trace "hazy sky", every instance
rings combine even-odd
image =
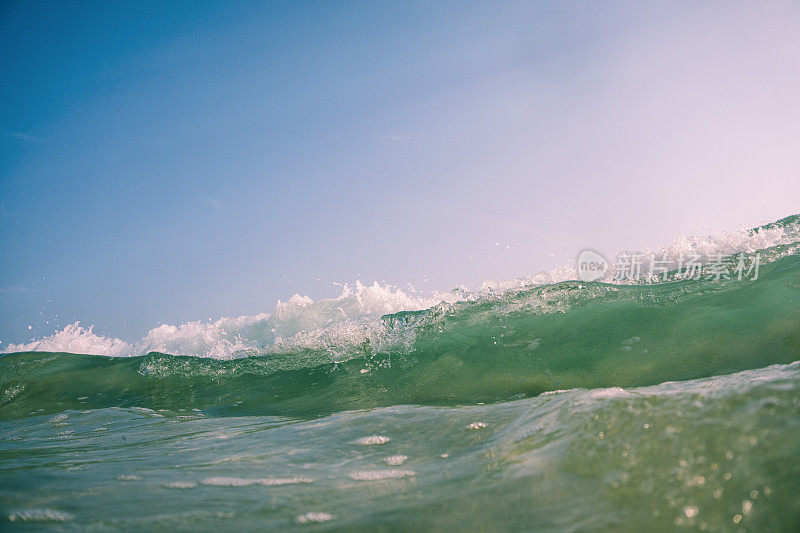
[[[609,252],[670,241],[675,235],[758,224],[800,211],[800,5],[796,2],[483,2],[296,2],[276,3],[130,2],[4,2],[0,3],[0,341],[6,344],[43,336],[74,320],[119,337],[136,339],[158,324],[268,311],[297,292],[319,298],[338,294],[331,282],[380,281],[441,290],[563,266],[585,245]]]

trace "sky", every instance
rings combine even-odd
[[[1,0],[0,19],[0,343],[21,342],[47,335],[76,320],[98,332],[135,340],[157,325],[267,312],[296,293],[322,298],[338,295],[336,282],[379,281],[427,292],[512,278],[568,264],[584,246],[610,252],[670,242],[677,235],[756,226],[800,211],[800,5],[796,2],[421,2],[29,2]]]

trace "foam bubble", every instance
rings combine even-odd
[[[8,516],[9,521],[16,522],[65,522],[73,520],[74,516],[66,512],[45,508],[40,509],[27,509],[12,511]]]
[[[330,514],[322,512],[309,512],[301,515],[296,518],[296,522],[300,524],[313,523],[319,523],[326,522],[331,520],[335,517]]]
[[[172,482],[164,483],[164,487],[168,488],[181,489],[190,489],[196,487],[198,483],[191,481],[176,481]]]
[[[313,479],[302,477],[278,478],[250,478],[228,477],[211,477],[201,480],[202,484],[210,486],[227,487],[239,487],[255,485],[270,486],[278,486],[294,484],[309,483],[313,482]]]
[[[349,477],[355,480],[362,481],[368,481],[405,478],[414,476],[417,474],[411,470],[395,469],[386,469],[382,470],[362,471],[350,472]]]
[[[363,437],[356,440],[353,444],[362,445],[377,445],[384,444],[390,441],[390,438],[386,436],[376,435],[371,436]]]

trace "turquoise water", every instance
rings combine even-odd
[[[274,316],[236,325],[237,341],[256,337],[259,342],[221,358],[153,352],[124,358],[43,351],[53,340],[0,357],[0,520],[3,529],[39,527],[88,530],[146,530],[173,529],[522,530],[555,531],[671,529],[797,531],[800,527],[800,306],[800,259],[795,216],[759,230],[782,229],[783,239],[761,250],[763,261],[757,280],[680,280],[673,276],[668,283],[621,285],[567,281],[495,291],[418,310],[391,313],[340,334],[326,321],[327,342],[263,342],[276,329]],[[74,329],[75,337],[84,342],[89,334]],[[294,339],[311,335],[300,327]]]

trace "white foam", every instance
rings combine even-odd
[[[704,265],[712,263],[720,258],[737,254],[744,254],[749,257],[756,252],[780,245],[792,244],[798,241],[798,228],[794,226],[785,227],[761,228],[757,230],[722,231],[706,236],[688,236],[681,234],[668,245],[663,245],[653,248],[646,247],[642,250],[624,251],[616,255],[617,261],[623,255],[629,257],[638,256],[638,261],[641,265],[641,274],[644,279],[650,278],[655,282],[663,273],[663,269],[672,270],[685,265],[688,260],[692,259]],[[602,281],[613,282],[623,282],[614,278],[616,273],[612,267]],[[656,264],[662,265],[656,270],[651,271]]]
[[[73,515],[65,512],[52,509],[43,508],[41,509],[27,509],[12,511],[8,516],[9,521],[16,522],[16,521],[25,522],[64,522],[73,520]]]
[[[384,444],[390,441],[390,438],[386,436],[376,435],[371,436],[363,437],[356,440],[353,444],[362,445],[379,445]]]
[[[181,489],[189,489],[197,487],[197,483],[192,481],[175,481],[173,482],[164,483],[164,487],[168,488]]]
[[[699,258],[700,263],[707,264],[717,258],[741,253],[750,254],[776,246],[798,243],[800,228],[794,224],[786,227],[762,227],[757,230],[747,229],[732,231],[720,231],[704,236],[688,236],[680,233],[669,245],[659,245],[653,248],[647,247],[641,250],[625,250],[606,257],[613,263],[606,275],[597,280],[608,283],[628,283],[632,281],[615,279],[615,262],[622,256],[637,256],[641,266],[641,278],[646,278],[651,275],[658,277],[662,269],[651,272],[651,260],[658,262],[663,261],[673,269],[691,258]],[[503,281],[485,281],[481,287],[481,291],[487,293],[497,293],[580,279],[577,270],[573,264],[568,264],[554,270]]]
[[[303,477],[279,478],[250,478],[228,477],[209,477],[200,481],[203,485],[223,487],[239,487],[255,485],[270,486],[277,486],[306,483],[311,483],[314,479]]]
[[[85,328],[76,322],[43,339],[19,344],[9,344],[0,350],[5,353],[29,351],[63,352],[121,357],[142,355],[151,352],[229,359],[253,354],[280,353],[303,349],[327,351],[335,361],[354,347],[368,341],[371,350],[380,350],[391,344],[408,342],[396,335],[389,334],[380,319],[383,314],[426,309],[443,301],[456,301],[453,294],[437,294],[427,297],[417,297],[391,285],[374,282],[371,286],[356,282],[354,288],[344,284],[338,297],[315,302],[308,297],[296,294],[285,302],[279,301],[272,313],[226,318],[206,322],[198,321],[175,325],[164,324],[152,329],[138,342],[129,343],[120,339],[94,334],[93,327]]]
[[[331,520],[335,517],[330,514],[322,512],[309,512],[301,515],[296,518],[296,522],[299,524],[314,523],[319,523],[326,522]]]
[[[93,333],[93,327],[85,328],[81,327],[79,321],[66,326],[63,330],[43,339],[21,344],[9,344],[2,352],[44,351],[49,352],[65,352],[98,355],[107,355],[116,356],[127,355],[132,347],[127,343],[119,339],[101,336]]]
[[[370,481],[390,479],[397,479],[415,476],[416,473],[410,470],[396,469],[385,469],[383,470],[357,471],[350,473],[349,477],[355,480],[362,481]]]

